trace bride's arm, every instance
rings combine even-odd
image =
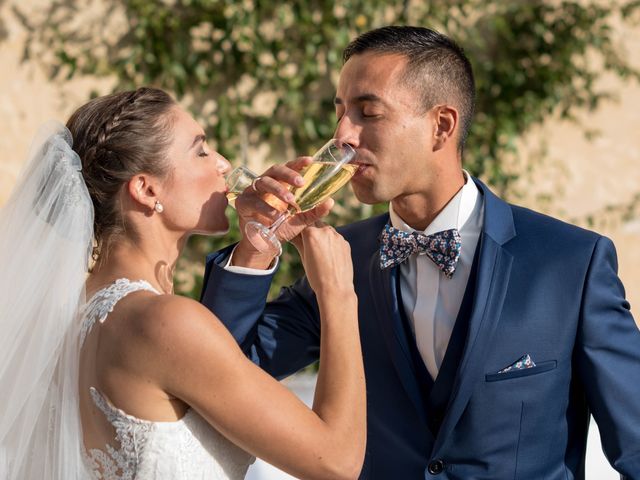
[[[192,406],[213,426],[240,447],[299,478],[357,478],[363,461],[366,435],[366,407],[364,377],[357,319],[357,299],[353,289],[351,260],[346,242],[333,229],[311,229],[304,235],[304,247],[301,252],[309,280],[316,292],[322,320],[321,359],[313,410],[308,409],[296,396],[247,359],[225,327],[203,305],[181,297],[164,297],[152,307],[161,318],[149,322],[144,337],[148,340],[147,354],[158,357],[153,361],[161,388]]]

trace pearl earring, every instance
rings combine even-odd
[[[158,201],[156,200],[154,207],[155,212],[160,213],[162,213],[164,209],[163,205]]]

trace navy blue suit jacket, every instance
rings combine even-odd
[[[482,479],[567,480],[584,478],[584,460],[590,412],[597,421],[607,458],[626,479],[640,479],[640,335],[617,274],[615,246],[607,238],[500,200],[476,179],[483,196],[486,214],[479,246],[476,283],[467,334],[445,413],[435,435],[428,426],[428,413],[421,398],[420,385],[402,320],[394,279],[398,269],[379,270],[378,237],[389,217],[385,214],[338,229],[351,245],[355,286],[359,301],[359,319],[367,385],[368,427],[367,451],[361,479]],[[320,324],[315,296],[304,278],[282,291],[278,299],[265,303],[272,276],[250,276],[227,272],[221,267],[230,252],[226,249],[208,256],[202,300],[228,327],[250,358],[279,379],[318,359]],[[496,372],[528,353],[537,367],[500,374]]]

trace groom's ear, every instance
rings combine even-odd
[[[453,142],[456,135],[456,129],[459,129],[459,115],[456,109],[448,105],[440,105],[433,108],[433,151],[442,150],[447,142]]]
[[[127,190],[132,200],[139,205],[146,207],[152,211],[158,198],[156,194],[156,183],[153,177],[145,174],[138,174],[131,178],[127,184]]]

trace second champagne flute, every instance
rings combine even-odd
[[[244,166],[239,166],[225,176],[225,181],[227,188],[227,193],[226,195],[230,206],[235,208],[235,199],[247,188],[251,186],[253,182],[257,180],[260,176]]]
[[[348,163],[355,157],[355,150],[348,144],[333,138],[313,155],[313,162],[306,167],[300,172],[306,182],[300,187],[289,187],[299,209],[291,206],[280,215],[271,226],[267,227],[259,222],[255,221],[248,222],[245,227],[247,238],[258,251],[265,253],[282,253],[282,246],[275,234],[278,228],[291,216],[311,209],[328,198],[348,182],[356,171],[357,165]]]

